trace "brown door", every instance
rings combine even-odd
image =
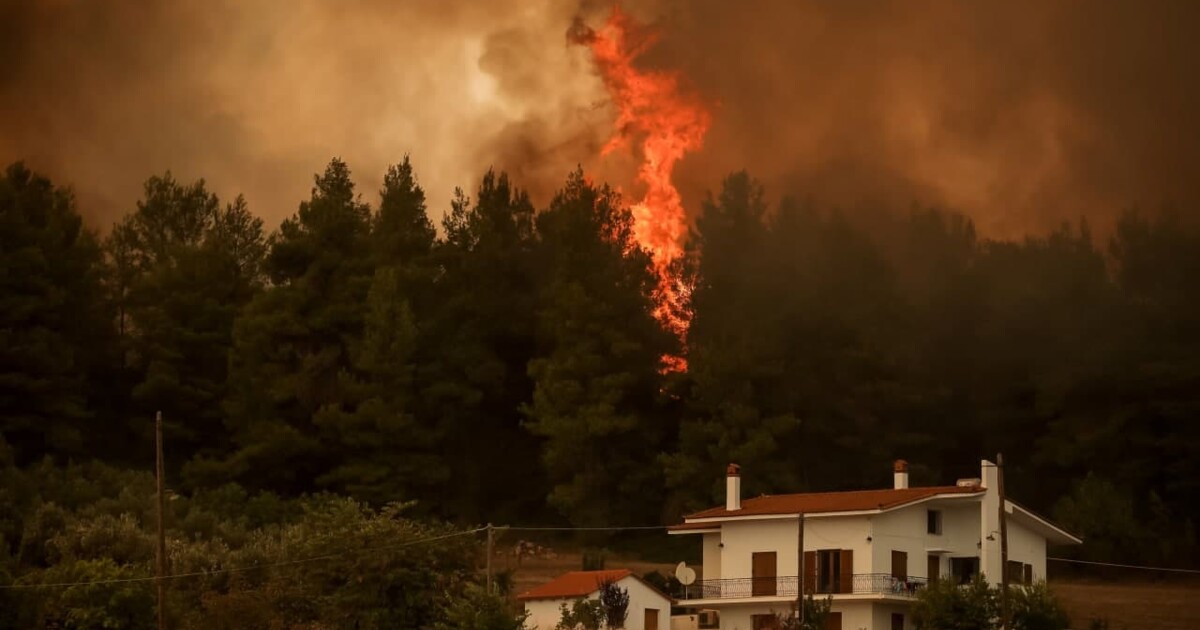
[[[891,613],[891,630],[904,630],[904,615],[901,613]]]
[[[940,579],[940,558],[936,555],[928,555],[927,578],[929,582],[934,582]]]
[[[902,582],[907,582],[907,553],[900,551],[891,551],[892,565],[892,577]]]
[[[645,630],[659,630],[659,611],[656,609],[647,608],[644,612],[644,622],[643,626]]]
[[[841,612],[830,612],[826,618],[824,630],[842,630],[842,616]]]
[[[778,627],[778,618],[772,614],[756,614],[751,616],[752,626],[752,630],[776,630]]]
[[[774,596],[776,592],[776,552],[757,552],[752,554],[752,596]]]

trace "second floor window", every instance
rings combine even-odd
[[[938,535],[942,534],[942,512],[939,510],[927,510],[927,530],[928,534]]]

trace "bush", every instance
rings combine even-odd
[[[977,576],[970,584],[961,587],[951,580],[936,580],[918,593],[917,599],[912,608],[913,623],[918,630],[994,630],[998,628],[999,610],[998,590],[991,588],[982,576]]]
[[[1027,587],[1018,587],[1010,589],[1010,617],[1012,630],[1064,630],[1070,627],[1070,619],[1061,605],[1051,592],[1044,581],[1039,582]]]

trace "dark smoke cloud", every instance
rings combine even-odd
[[[690,192],[736,165],[744,165],[776,191],[811,196],[826,203],[846,205],[882,200],[902,209],[912,202],[946,205],[972,214],[986,233],[1009,235],[1087,216],[1101,226],[1131,204],[1153,207],[1169,202],[1183,211],[1195,211],[1200,200],[1200,68],[1200,4],[1189,0],[1136,2],[983,2],[963,0],[900,2],[770,0],[748,4],[707,0],[677,0],[662,12],[666,38],[657,50],[658,64],[679,65],[702,92],[719,102],[704,157],[688,160],[681,176]]]
[[[578,162],[598,178],[630,186],[631,156],[598,157],[614,113],[582,47],[567,45],[566,33],[576,15],[598,25],[609,3],[573,0],[398,2],[384,0],[208,1],[0,0],[0,162],[21,159],[76,187],[83,210],[102,228],[130,209],[146,176],[170,168],[181,178],[206,177],[223,197],[245,191],[253,208],[273,223],[292,212],[330,156],[348,159],[366,196],[372,196],[386,165],[410,151],[437,215],[456,184],[469,188],[487,166],[507,169],[543,200]],[[1166,201],[1190,212],[1200,199],[1200,74],[1195,70],[1200,4],[1187,0],[1132,3],[836,0],[782,1],[659,0],[629,6],[660,29],[664,39],[644,59],[649,67],[678,68],[696,92],[714,105],[713,126],[703,150],[686,158],[676,176],[690,208],[730,170],[747,167],[776,194],[790,193],[842,206],[881,202],[902,210],[912,202],[949,206],[972,214],[987,233],[1010,235],[1085,215],[1101,226],[1130,204],[1154,207]]]

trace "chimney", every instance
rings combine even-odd
[[[726,503],[726,507],[727,511],[736,511],[741,509],[741,498],[740,467],[736,464],[730,463],[727,468]]]
[[[894,461],[894,489],[907,489],[909,486],[908,471],[908,464],[904,459],[899,459]]]

